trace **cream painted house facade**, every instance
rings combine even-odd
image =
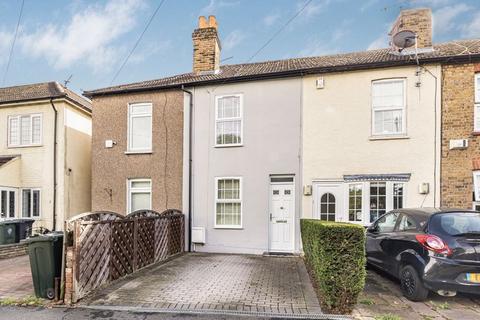
[[[90,102],[55,82],[37,84],[5,88],[0,88],[0,155],[0,211],[2,219],[19,218],[31,218],[35,220],[34,227],[42,227],[52,230],[61,230],[65,219],[82,212],[90,211],[91,201],[90,185],[91,177],[91,107]]]
[[[440,95],[435,92],[441,92],[441,65],[428,65],[419,69],[415,66],[399,67],[307,76],[303,78],[303,161],[302,176],[304,185],[302,206],[303,216],[333,221],[352,222],[367,225],[379,216],[390,210],[405,207],[435,206],[439,204],[440,125]],[[324,86],[317,86],[320,80]]]

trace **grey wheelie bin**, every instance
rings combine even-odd
[[[0,245],[9,244],[15,243],[17,238],[16,223],[11,220],[3,220],[5,221],[0,221]]]

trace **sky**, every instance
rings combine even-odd
[[[22,0],[0,0],[0,87],[47,81],[62,82],[70,77],[69,87],[77,92],[109,86],[161,0],[26,0],[7,74],[7,63],[15,33]],[[221,58],[224,64],[244,63],[296,14],[308,0],[165,0],[136,49],[113,83],[118,84],[154,79],[192,71],[192,45],[191,36],[200,15],[216,15],[222,47]],[[388,47],[388,30],[402,8],[431,7],[433,14],[434,27],[433,38],[436,43],[460,39],[480,38],[480,0],[313,0],[298,17],[251,61],[260,61],[358,51]]]

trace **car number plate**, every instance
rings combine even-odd
[[[467,273],[466,276],[468,282],[476,283],[480,283],[480,273]]]

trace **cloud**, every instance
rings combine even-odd
[[[246,38],[246,34],[243,31],[239,30],[235,30],[231,32],[227,35],[227,36],[222,42],[222,48],[226,50],[230,50],[237,46],[238,45]]]
[[[5,31],[0,30],[0,65],[5,63],[6,62],[9,55],[9,54],[13,39],[13,34]]]
[[[142,48],[138,48],[136,52],[131,56],[128,63],[137,64],[142,62],[152,56],[157,55],[166,51],[172,48],[172,44],[170,40],[166,40],[168,41],[155,42],[151,42],[146,45]]]
[[[307,46],[298,53],[298,56],[303,57],[319,56],[333,54],[339,51],[338,48],[335,47],[331,44],[325,43],[324,41],[318,40],[316,41],[309,41]]]
[[[463,36],[467,38],[480,38],[480,12],[476,12],[473,16],[473,18],[468,23],[464,24],[461,28]]]
[[[367,2],[366,0],[360,8],[360,11],[363,12],[365,11],[372,6],[376,4],[379,0],[367,0]]]
[[[240,3],[237,1],[215,0],[209,0],[209,3],[204,7],[200,10],[200,15],[210,15],[215,14],[222,8],[226,7],[230,7],[238,5]]]
[[[24,53],[38,57],[43,57],[57,69],[67,68],[75,63],[84,61],[96,71],[102,71],[110,69],[126,51],[114,44],[116,39],[133,29],[136,24],[135,15],[143,5],[143,0],[132,0],[120,1],[110,0],[103,5],[89,5],[82,11],[76,12],[65,25],[58,25],[50,24],[37,28],[34,32],[22,34],[19,40]]]
[[[317,1],[311,2],[310,4],[306,6],[302,14],[307,20],[315,16],[324,11],[325,8],[330,4],[331,0],[319,0]],[[305,4],[305,0],[297,3],[297,11],[301,9]]]
[[[377,38],[371,42],[367,48],[367,50],[372,50],[385,48],[389,47],[389,37],[387,33],[384,33]]]
[[[263,18],[263,24],[268,27],[269,27],[273,25],[278,21],[281,16],[279,13],[271,13]]]
[[[457,28],[458,28],[454,20],[461,14],[470,10],[470,7],[462,3],[450,6],[443,7],[437,10],[433,14],[433,22],[434,32],[436,35],[445,33]]]

